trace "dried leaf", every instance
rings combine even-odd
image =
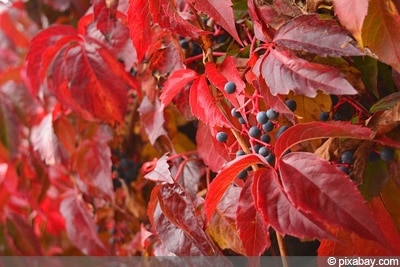
[[[240,192],[243,189],[239,187],[235,187],[231,185],[227,190],[224,195],[220,202],[218,203],[216,211],[212,216],[210,220],[207,228],[207,232],[213,239],[218,245],[222,249],[230,249],[234,251],[239,254],[246,255],[236,224],[236,211],[238,207],[239,198]]]

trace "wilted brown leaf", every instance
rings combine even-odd
[[[337,138],[329,138],[318,148],[316,149],[314,153],[323,159],[330,160],[334,155],[334,150],[335,152],[338,148],[339,144],[339,139]]]
[[[369,127],[377,132],[376,135],[379,136],[383,135],[391,131],[395,128],[400,125],[400,103],[397,103],[392,109],[385,111],[382,113],[375,114],[366,122],[368,127]]]

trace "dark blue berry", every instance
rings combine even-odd
[[[265,133],[266,132],[271,132],[274,128],[274,123],[272,121],[268,121],[268,122],[262,125],[262,127]]]
[[[295,100],[289,99],[285,101],[286,106],[293,112],[297,109],[297,104]]]
[[[380,154],[379,154],[376,152],[372,150],[369,155],[368,161],[373,162],[375,162],[379,160],[380,158]]]
[[[266,147],[261,147],[258,152],[258,154],[259,154],[265,157],[269,155],[270,154],[270,150]]]
[[[262,136],[261,134],[260,140],[265,143],[270,143],[271,139],[269,135],[267,134],[263,134]]]
[[[266,112],[266,114],[268,118],[273,120],[278,118],[279,114],[278,112],[277,112],[273,109],[268,109]]]
[[[231,115],[236,118],[240,118],[241,116],[241,114],[240,113],[236,111],[236,108],[232,108],[231,111]]]
[[[246,178],[247,176],[247,170],[244,170],[240,172],[237,176],[237,178],[242,179]]]
[[[327,112],[321,112],[320,115],[320,120],[323,121],[327,121],[329,118],[329,113]]]
[[[274,154],[270,153],[269,155],[265,157],[267,161],[270,165],[273,165],[274,164],[275,156]]]
[[[216,140],[220,142],[226,142],[228,137],[226,133],[224,132],[218,132],[216,135]]]
[[[341,159],[342,163],[348,164],[352,164],[354,162],[353,153],[352,151],[348,150],[349,151],[344,151],[341,156]]]
[[[394,159],[394,149],[386,147],[384,148],[380,151],[380,158],[384,161],[390,161]]]
[[[245,152],[242,150],[238,150],[236,153],[236,157],[240,156],[245,155]]]
[[[339,166],[338,169],[347,174],[348,175],[349,175],[349,171],[347,167],[343,166]]]
[[[225,92],[229,94],[233,94],[236,90],[236,86],[235,83],[234,83],[230,81],[229,81],[225,84],[224,88]]]
[[[179,42],[180,46],[184,49],[188,49],[189,47],[189,42],[185,39],[181,39]]]
[[[262,111],[261,111],[257,113],[256,118],[258,123],[263,124],[267,123],[269,119],[268,118],[266,114],[266,112]]]
[[[290,127],[285,125],[283,126],[281,126],[278,130],[277,134],[276,135],[276,139],[278,139],[282,133],[288,129]]]
[[[124,158],[123,157],[120,161],[120,166],[123,168],[127,168],[128,166],[128,159]]]
[[[259,135],[260,137],[261,131],[257,126],[252,126],[249,130],[249,135],[254,138],[257,138]]]
[[[241,117],[238,119],[240,124],[246,124],[246,122],[244,118],[242,117]]]
[[[254,146],[254,152],[257,153],[258,153],[261,147],[261,145],[257,144],[255,145]]]

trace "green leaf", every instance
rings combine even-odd
[[[374,113],[380,111],[389,110],[395,107],[398,102],[399,104],[400,100],[400,92],[396,92],[396,93],[391,94],[381,99],[373,105],[370,109],[371,112]]]

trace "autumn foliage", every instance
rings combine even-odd
[[[0,185],[1,255],[170,255],[187,256],[240,255],[249,256],[291,254],[290,242],[318,245],[306,255],[400,255],[400,47],[400,19],[398,2],[393,0],[302,1],[280,0],[129,0],[37,0],[0,3]]]

